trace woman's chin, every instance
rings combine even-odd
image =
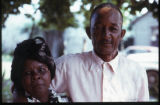
[[[43,86],[38,86],[36,87],[32,90],[32,92],[35,96],[39,96],[39,95],[43,96],[43,95],[48,93],[49,90],[47,90],[49,89]]]

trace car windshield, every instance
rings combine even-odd
[[[147,50],[130,50],[126,53],[128,54],[139,53],[149,53],[151,51]]]

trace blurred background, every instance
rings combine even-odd
[[[10,79],[10,75],[11,65],[13,57],[13,52],[17,44],[18,43],[26,39],[33,38],[37,36],[43,37],[47,42],[54,58],[56,58],[66,54],[77,53],[88,51],[92,50],[92,44],[90,40],[86,35],[85,28],[89,26],[89,18],[94,6],[100,3],[106,2],[110,2],[118,6],[122,10],[124,20],[123,24],[123,28],[126,29],[126,34],[122,42],[119,47],[119,52],[128,58],[136,61],[140,63],[146,69],[149,83],[150,101],[158,101],[159,90],[158,86],[159,80],[159,74],[158,76],[159,69],[158,65],[159,61],[158,49],[159,37],[159,27],[158,8],[159,0],[1,0],[2,15],[2,19],[1,23],[2,29],[2,88],[2,102],[8,103],[12,101],[12,94],[10,90],[12,84]]]

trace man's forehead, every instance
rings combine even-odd
[[[108,13],[110,11],[114,9],[110,7],[104,7],[102,8],[101,8],[96,12],[100,14],[104,13]]]
[[[99,15],[102,15],[109,14],[107,15],[111,14],[115,14],[120,15],[120,13],[115,9],[111,7],[104,7],[100,9],[97,11],[98,16]]]
[[[122,17],[118,10],[115,9],[111,7],[104,7],[102,8],[101,8],[98,10],[96,12],[92,17],[91,21],[93,22],[93,20],[94,20],[98,17],[107,17],[111,16],[112,17],[113,16],[119,18],[119,19],[122,18]],[[122,23],[122,22],[123,21],[119,22]]]

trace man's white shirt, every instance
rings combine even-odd
[[[139,64],[124,57],[118,54],[113,60],[109,62],[105,62],[100,58],[96,55],[94,51],[89,51],[91,52],[86,52],[74,54],[65,55],[59,58],[55,61],[56,63],[56,72],[55,77],[52,81],[51,86],[54,88],[56,92],[65,92],[69,95],[73,102],[126,102],[145,101],[149,101],[148,81],[145,69],[139,65]]]

